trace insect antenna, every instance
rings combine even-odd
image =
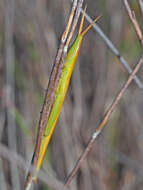
[[[88,26],[84,29],[85,30],[81,32],[80,35],[84,36],[88,31],[94,24],[96,22],[98,22],[96,21],[100,19],[102,15],[101,15],[99,16],[93,20],[94,21],[90,24],[88,25],[90,26]]]

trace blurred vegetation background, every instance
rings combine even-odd
[[[26,168],[28,169],[33,153],[36,140],[39,117],[43,102],[45,92],[59,43],[59,40],[67,22],[71,6],[70,0],[62,0],[58,1],[46,0],[0,0],[0,110],[0,190],[23,190],[26,173],[20,166],[13,156],[12,152],[16,153],[27,162]],[[128,74],[115,56],[93,29],[86,36],[83,42],[80,54],[73,73],[66,99],[51,142],[46,154],[42,170],[48,175],[58,179],[64,183],[68,175],[74,166],[80,154],[84,150],[89,139],[111,103],[128,77]],[[143,169],[142,165],[143,155],[143,92],[133,81],[123,97],[105,129],[96,142],[90,153],[82,165],[70,187],[73,190],[93,190],[141,190],[143,185]],[[138,61],[142,52],[142,49],[123,5],[123,1],[115,0],[103,0],[99,1],[86,0],[87,7],[87,13],[93,18],[103,13],[103,16],[98,23],[104,32],[118,49],[132,68]],[[130,0],[129,2],[136,15],[141,28],[143,29],[143,17],[137,0]],[[48,185],[39,180],[34,189],[41,190],[49,190]],[[143,81],[143,66],[138,73],[139,78]],[[3,147],[7,148],[7,153],[3,151]],[[85,25],[89,24],[85,21]]]

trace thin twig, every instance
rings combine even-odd
[[[130,5],[129,4],[127,0],[123,0],[126,10],[131,21],[133,25],[138,38],[139,38],[139,40],[143,48],[143,36],[139,25],[136,19],[136,17],[134,11],[131,11]]]
[[[115,55],[119,60],[124,67],[128,72],[130,75],[132,72],[132,70],[128,63],[120,54],[120,53],[114,45],[110,40],[105,34],[102,30],[98,25],[96,22],[93,26],[93,27],[97,33],[105,43]],[[143,84],[137,76],[134,76],[134,79],[139,88],[143,89]],[[93,21],[90,16],[86,13],[85,12],[85,17],[89,23],[92,23]],[[81,11],[83,12],[83,8]]]
[[[82,154],[79,158],[76,164],[75,165],[75,166],[71,172],[65,184],[65,187],[68,188],[70,184],[77,172],[81,165],[81,164],[83,161],[87,156],[92,147],[94,142],[97,137],[101,132],[103,129],[105,125],[108,121],[109,120],[112,113],[118,104],[120,99],[121,99],[125,91],[129,85],[132,81],[135,75],[139,69],[143,62],[143,54],[139,61],[132,73],[129,77],[127,81],[121,89],[117,96],[110,107],[105,115],[105,116],[101,122],[98,126],[96,130],[91,137],[88,144],[86,148]]]
[[[58,84],[58,83],[63,65],[63,61],[65,57],[68,47],[69,44],[66,44],[66,49],[65,46],[66,41],[70,41],[75,29],[79,17],[80,11],[81,6],[82,8],[83,0],[78,0],[80,1],[75,0],[73,1],[73,5],[71,11],[71,12],[67,26],[61,38],[60,46],[59,47],[55,61],[52,71],[49,81],[48,87],[46,91],[45,98],[39,121],[39,127],[36,144],[35,150],[32,161],[32,162],[35,167],[39,156],[40,146],[44,131],[50,112],[54,100],[55,94],[55,90]],[[30,172],[27,177],[26,184],[25,186],[27,187],[31,182],[32,184],[32,176],[31,172]],[[72,27],[70,35],[68,36],[70,28],[71,27]],[[74,25],[71,26],[72,22]]]

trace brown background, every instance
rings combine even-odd
[[[66,0],[53,1],[51,0],[0,0],[0,109],[0,130],[1,146],[4,145],[21,156],[29,164],[33,153],[36,139],[39,116],[43,101],[45,91],[58,46],[61,35],[64,30],[69,14],[71,6],[70,1]],[[85,149],[87,142],[105,113],[127,78],[128,74],[119,61],[113,54],[96,32],[92,28],[84,38],[79,57],[73,73],[70,85],[63,108],[43,164],[43,169],[47,174],[64,182],[77,160],[81,152]],[[133,81],[113,114],[102,134],[97,140],[89,155],[82,165],[71,185],[72,190],[133,190],[141,190],[143,185],[143,168],[142,164],[143,156],[143,92]],[[104,32],[118,49],[132,68],[136,64],[140,57],[142,50],[132,26],[123,5],[123,1],[115,0],[104,0],[100,1],[94,0],[87,0],[87,13],[93,18],[101,14],[104,14],[98,23]],[[21,167],[17,167],[15,162],[10,164],[9,159],[15,160],[12,154],[8,150],[8,155],[3,154],[0,158],[0,190],[16,190],[23,189],[26,174]],[[143,18],[137,1],[129,1],[136,14],[136,15],[142,29]],[[47,190],[50,188],[40,180],[34,189]],[[143,66],[138,73],[139,78],[143,81]],[[89,24],[85,21],[85,25]]]

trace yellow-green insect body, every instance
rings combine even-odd
[[[78,35],[69,49],[67,53],[67,55],[65,59],[64,65],[62,69],[60,78],[58,84],[55,94],[55,97],[50,113],[45,129],[44,134],[42,138],[42,141],[40,146],[40,150],[37,162],[35,167],[36,167],[37,172],[38,172],[41,166],[45,153],[54,129],[62,107],[69,84],[69,83],[71,76],[76,60],[79,53],[81,44],[83,37],[86,33],[91,27],[98,18],[94,20],[94,22],[92,23],[82,32],[81,33],[84,20],[84,15],[83,15],[80,26]],[[36,178],[36,175],[33,177]]]
[[[39,170],[41,166],[43,158],[51,137],[61,110],[62,105],[65,98],[66,93],[69,85],[69,83],[74,66],[77,58],[77,55],[79,52],[80,45],[82,40],[82,36],[78,35],[77,37],[70,48],[65,59],[65,62],[63,67],[62,70],[58,85],[56,90],[55,97],[49,117],[44,134],[42,140],[40,148],[39,159],[38,158],[36,169]]]

